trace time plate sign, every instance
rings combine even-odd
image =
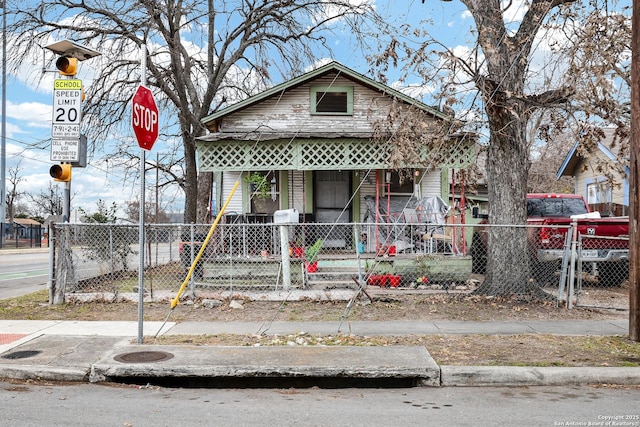
[[[80,133],[81,112],[82,92],[82,84],[81,80],[75,79],[59,79],[54,82],[53,114],[52,121],[52,139],[59,139],[80,138]]]

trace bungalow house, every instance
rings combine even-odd
[[[237,181],[239,185],[229,201],[226,212],[247,222],[269,222],[274,211],[295,208],[300,214],[302,223],[356,223],[374,220],[381,223],[397,220],[404,208],[430,196],[437,196],[446,201],[453,200],[450,190],[451,169],[464,167],[475,160],[474,142],[466,136],[447,135],[443,145],[448,154],[435,165],[406,165],[409,173],[401,174],[390,165],[390,144],[374,140],[375,122],[386,118],[395,104],[407,109],[420,109],[431,122],[455,121],[452,116],[356,72],[337,62],[332,62],[285,82],[205,117],[202,121],[210,133],[197,140],[199,171],[215,172],[217,195],[216,206],[223,206]],[[342,244],[350,246],[351,240],[343,235]]]
[[[615,129],[603,128],[604,138],[596,143],[596,149],[590,153],[580,150],[581,141],[577,141],[566,156],[557,173],[558,179],[564,176],[574,177],[574,193],[585,197],[592,211],[599,211],[602,216],[628,216],[629,200],[629,178],[630,172],[627,160],[624,165],[619,165],[618,153],[620,144],[612,144]]]
[[[44,226],[38,221],[28,218],[14,218],[12,227],[8,226],[10,225],[8,218],[3,224],[5,237],[10,238],[16,241],[20,240],[27,241],[32,246],[40,246],[42,237],[45,230]]]

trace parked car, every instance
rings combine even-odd
[[[527,224],[538,226],[529,229],[528,242],[531,272],[535,280],[540,284],[556,281],[556,274],[560,267],[565,251],[564,247],[567,230],[574,220],[574,216],[584,216],[591,213],[586,200],[581,195],[569,194],[536,193],[527,195]],[[619,286],[628,276],[628,248],[629,222],[628,217],[588,218],[576,218],[578,235],[617,238],[608,240],[584,239],[582,249],[582,261],[596,263],[598,275],[598,283],[603,286]],[[486,269],[487,239],[487,229],[481,225],[487,223],[486,216],[474,230],[470,251],[472,256],[472,272],[484,275]]]

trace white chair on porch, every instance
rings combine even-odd
[[[425,252],[431,254],[440,252],[441,253],[454,253],[453,237],[448,233],[449,230],[445,228],[444,231],[442,225],[432,224],[427,226],[427,232],[423,234],[422,238],[425,243]]]

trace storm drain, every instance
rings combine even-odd
[[[42,353],[42,351],[34,350],[26,350],[22,351],[17,351],[0,356],[2,357],[0,358],[14,360],[19,359],[23,359],[35,356],[41,353]]]
[[[174,357],[172,353],[161,351],[139,351],[137,352],[133,352],[120,354],[115,356],[114,359],[115,360],[122,363],[147,363],[158,362],[168,360]]]

